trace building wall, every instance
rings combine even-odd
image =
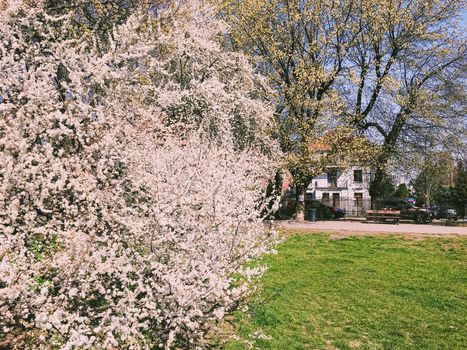
[[[328,167],[326,171],[330,172],[334,170],[337,172],[337,177],[336,186],[330,186],[329,179],[327,172],[313,178],[307,189],[307,193],[314,199],[322,200],[323,194],[328,193],[331,200],[332,201],[333,194],[339,194],[341,199],[354,199],[356,193],[362,193],[362,200],[370,200],[369,189],[371,178],[369,168],[358,166],[352,166],[345,169],[332,167]],[[362,182],[354,182],[354,170],[362,170]]]
[[[345,168],[327,167],[328,172],[336,171],[336,181],[331,185],[330,178],[326,172],[312,179],[307,189],[307,198],[321,201],[327,205],[335,206],[346,210],[346,216],[354,216],[359,217],[364,216],[366,211],[370,208],[371,202],[371,198],[369,194],[369,190],[371,179],[370,168],[358,166],[352,166]],[[355,181],[354,170],[361,170],[361,181]],[[322,196],[327,195],[327,200]]]

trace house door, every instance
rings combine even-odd
[[[330,201],[329,194],[330,193],[323,193],[322,196],[322,201],[321,199],[322,203],[323,203],[327,205],[329,205],[329,199]]]
[[[333,207],[340,207],[340,194],[338,193],[333,193],[332,199],[333,205]]]

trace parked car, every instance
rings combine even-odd
[[[456,221],[458,219],[458,215],[456,209],[453,208],[448,206],[441,206],[437,205],[429,208],[430,214],[432,219],[443,219],[452,220]]]
[[[306,200],[306,216],[308,220],[311,220],[311,209],[317,209],[317,220],[335,219],[339,219],[345,217],[345,209],[329,206],[325,204],[318,200]]]
[[[431,216],[429,210],[422,208],[416,206],[403,200],[398,199],[381,200],[377,205],[378,209],[399,210],[400,212],[400,216],[402,220],[412,220],[418,223],[426,223],[431,221]]]
[[[345,216],[345,209],[336,207],[333,207],[329,206],[328,208],[330,209],[334,219],[344,218]]]

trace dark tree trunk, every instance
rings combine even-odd
[[[296,189],[295,208],[295,220],[298,221],[304,221],[305,219],[305,203],[304,201],[306,189],[307,185],[297,185]]]

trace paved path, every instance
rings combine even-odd
[[[387,224],[383,223],[378,224],[374,223],[370,223],[346,221],[329,221],[307,222],[283,221],[277,221],[274,223],[281,227],[293,229],[305,229],[311,231],[319,231],[324,232],[328,231],[333,232],[337,231],[344,232],[376,233],[403,234],[407,233],[412,234],[443,235],[455,234],[456,235],[463,235],[467,236],[467,227],[442,226],[436,225],[428,225],[406,224],[404,223],[397,225],[390,223]]]

